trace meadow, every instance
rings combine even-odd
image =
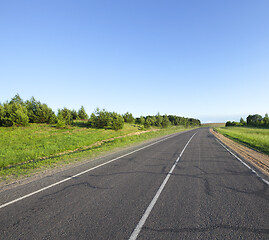
[[[269,155],[269,129],[258,128],[244,127],[221,127],[219,128],[215,128],[218,132],[231,139],[254,149]]]
[[[80,161],[86,158],[92,158],[114,149],[127,146],[161,136],[186,130],[188,130],[182,126],[166,128],[165,129],[151,128],[146,131],[139,125],[131,124],[125,124],[123,129],[117,131],[110,129],[101,129],[89,128],[85,122],[77,120],[74,124],[63,129],[58,129],[55,125],[43,124],[31,124],[25,127],[0,127],[0,175],[3,181],[3,176],[8,176],[12,175],[17,176],[24,175],[32,172],[36,169],[54,167],[60,164],[69,163],[73,161]]]

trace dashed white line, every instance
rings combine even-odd
[[[179,156],[172,167],[164,180],[161,185],[154,197],[147,208],[145,212],[140,220],[138,224],[132,233],[129,239],[130,240],[136,240],[142,228],[151,212],[158,199],[166,184],[180,159],[185,150],[190,142],[197,132],[195,133],[194,133],[185,146],[181,152]]]

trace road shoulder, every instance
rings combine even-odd
[[[261,172],[266,176],[269,177],[269,157],[266,155],[255,150],[251,149],[232,140],[215,131],[211,128],[210,127],[210,132],[223,143],[232,150],[239,155],[245,160]]]

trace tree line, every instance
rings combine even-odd
[[[57,115],[56,115],[52,109],[47,106],[47,104],[39,102],[33,97],[29,100],[23,101],[17,93],[8,103],[8,101],[0,105],[0,126],[6,127],[17,126],[26,126],[30,123],[38,123],[57,124],[58,127],[64,127],[65,125],[69,125],[73,124],[73,121],[77,119],[88,119],[88,116],[83,106],[77,111],[75,110],[70,110],[66,108],[59,109]]]
[[[154,116],[149,115],[147,116],[141,116],[138,118],[134,118],[132,114],[128,112],[122,115],[118,114],[114,112],[109,112],[104,109],[100,110],[98,107],[95,112],[90,115],[89,122],[89,126],[97,128],[105,128],[110,127],[115,130],[123,128],[124,123],[129,123],[138,124],[144,126],[144,128],[154,127],[165,128],[172,126],[177,126],[182,125],[186,127],[191,126],[200,126],[201,124],[200,120],[197,119],[181,117],[173,115],[162,115],[158,114]]]
[[[239,122],[233,121],[234,122],[228,121],[227,121],[225,126],[227,127],[230,126],[242,126],[259,127],[264,127],[269,128],[269,118],[267,112],[263,118],[261,115],[258,114],[250,115],[249,114],[245,121],[242,117],[241,117]]]
[[[122,129],[125,123],[130,123],[142,125],[145,129],[153,126],[161,128],[166,128],[172,126],[177,126],[181,125],[186,127],[191,126],[198,126],[202,124],[199,119],[181,117],[174,115],[162,115],[158,114],[154,116],[141,116],[138,118],[134,118],[132,114],[128,112],[122,115],[115,112],[109,112],[104,109],[97,108],[89,117],[82,105],[78,111],[65,108],[59,109],[57,114],[54,113],[52,109],[47,106],[47,104],[39,102],[33,97],[29,100],[23,101],[17,93],[10,101],[0,105],[0,126],[6,127],[17,126],[26,126],[30,123],[39,123],[56,124],[56,127],[61,128],[74,123],[74,120],[82,119],[87,121],[89,127],[98,128],[110,128],[114,130]]]

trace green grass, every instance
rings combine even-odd
[[[81,160],[88,158],[92,158],[115,149],[127,146],[161,136],[186,130],[184,127],[174,127],[151,132],[144,133],[140,135],[126,136],[127,134],[131,134],[137,132],[141,132],[139,126],[126,124],[122,130],[116,131],[109,129],[97,129],[87,128],[83,122],[76,122],[75,125],[65,129],[57,129],[55,125],[39,124],[31,124],[28,127],[0,128],[0,179],[5,180],[11,176],[16,177],[23,175],[28,175],[35,172],[60,165]],[[90,146],[100,141],[123,136],[124,136],[124,137],[104,142],[100,145],[96,146]]]
[[[218,132],[238,142],[269,155],[269,129],[252,128],[248,127],[223,127],[219,128],[215,128]]]

